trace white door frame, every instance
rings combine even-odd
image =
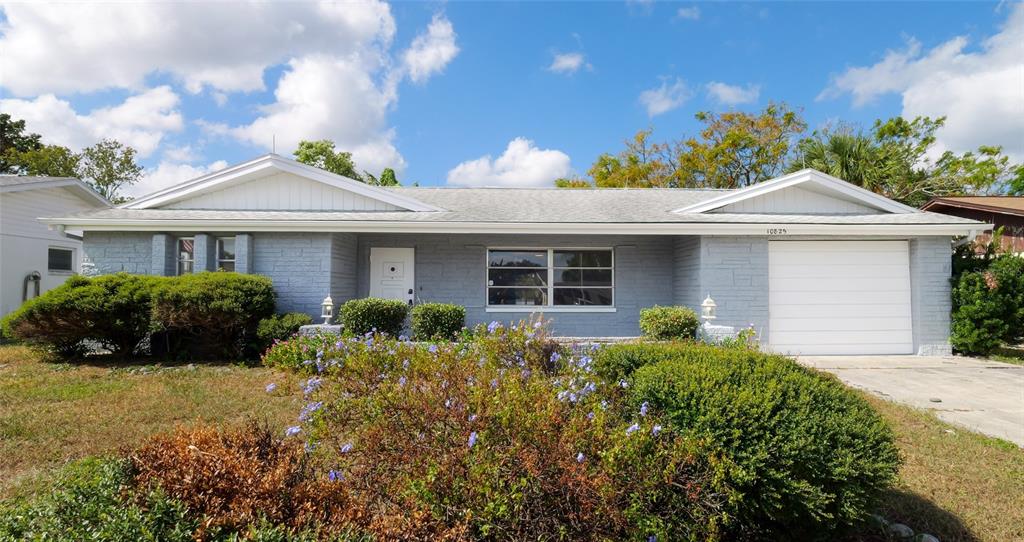
[[[369,277],[370,281],[369,296],[390,299],[397,299],[405,301],[411,305],[414,299],[415,285],[415,249],[400,247],[370,247],[369,264],[370,268]]]

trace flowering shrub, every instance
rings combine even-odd
[[[290,338],[298,332],[301,326],[312,324],[312,318],[304,313],[293,312],[282,314],[276,314],[259,321],[257,328],[257,336],[261,352],[278,341],[283,341]]]
[[[408,312],[408,305],[400,300],[376,298],[364,298],[347,301],[343,304],[340,310],[340,321],[346,332],[358,335],[373,332],[385,333],[396,337],[402,332]]]
[[[312,372],[316,371],[315,360],[331,347],[338,339],[338,335],[327,333],[319,333],[315,335],[298,335],[284,341],[275,341],[263,355],[262,362],[265,366],[304,372]]]
[[[641,331],[646,338],[657,340],[693,339],[700,324],[699,320],[695,312],[687,307],[677,306],[655,306],[640,310],[639,324]]]

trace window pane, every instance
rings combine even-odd
[[[547,286],[547,270],[513,269],[489,269],[488,274],[489,286]]]
[[[581,286],[582,274],[582,270],[578,269],[556,269],[554,273],[554,286]]]
[[[235,269],[235,261],[222,261],[218,263],[218,268],[232,273]]]
[[[68,249],[50,248],[48,251],[48,269],[52,271],[72,271],[73,251]]]
[[[221,238],[217,240],[218,260],[235,260],[235,238]]]
[[[554,253],[554,263],[555,267],[612,267],[612,258],[611,251],[601,250],[563,251],[557,250]]]
[[[612,286],[612,269],[584,269],[582,272],[582,286]]]
[[[532,305],[541,306],[547,304],[547,297],[546,290],[537,288],[488,288],[488,305]]]
[[[193,265],[192,261],[188,260],[182,260],[178,262],[178,274],[180,275],[189,274],[193,272]]]
[[[193,260],[194,248],[193,239],[178,239],[178,246],[179,260]]]
[[[554,288],[554,305],[598,306],[612,306],[612,288]]]
[[[493,250],[489,252],[489,267],[547,267],[547,251],[509,251]]]

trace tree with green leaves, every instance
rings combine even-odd
[[[26,121],[14,119],[7,113],[0,113],[0,174],[17,174],[22,173],[17,162],[13,161],[17,154],[36,150],[42,147],[41,135],[33,133],[26,133]]]
[[[395,173],[393,169],[389,168],[385,168],[382,172],[379,177],[365,170],[361,180],[367,184],[377,186],[400,186]]]
[[[1011,163],[1000,147],[982,146],[977,151],[960,154],[946,151],[934,158],[935,133],[944,125],[945,118],[918,117],[908,121],[900,116],[885,121],[877,120],[869,133],[864,133],[845,125],[834,128],[825,128],[800,141],[788,168],[789,172],[811,167],[916,208],[934,197],[1006,193],[1012,193],[1017,184],[1024,185],[1024,166]]]
[[[299,142],[298,148],[292,153],[297,161],[352,179],[366,182],[357,171],[350,152],[335,151],[335,143],[329,140],[308,141],[304,140]]]
[[[79,167],[82,156],[66,147],[55,145],[43,145],[38,148],[22,151],[10,151],[6,156],[13,169],[16,169],[19,174],[27,175],[61,177],[79,177]]]
[[[123,203],[129,199],[118,194],[122,188],[135,184],[142,177],[143,167],[137,164],[135,160],[136,152],[134,148],[125,145],[115,140],[105,139],[94,145],[82,150],[80,162],[77,168],[79,178],[88,183],[98,192],[113,203]]]
[[[650,140],[652,129],[639,130],[632,139],[625,141],[626,148],[616,156],[606,153],[600,155],[588,171],[596,187],[613,188],[634,187],[638,188],[661,187],[678,187],[678,180],[676,176],[676,168],[670,144],[655,143]]]

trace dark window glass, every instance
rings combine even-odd
[[[235,237],[228,238],[217,238],[217,268],[226,271],[234,271],[235,267]]]
[[[612,269],[556,269],[554,286],[612,286]]]
[[[73,270],[73,250],[56,248],[49,248],[48,253],[48,270],[53,271],[64,271],[69,272]]]
[[[513,251],[493,250],[489,252],[489,267],[547,267],[547,251]]]
[[[591,306],[612,306],[612,288],[559,288],[555,287],[553,292],[554,300],[554,305]]]
[[[554,253],[554,267],[612,267],[612,256],[611,251],[601,250],[566,251],[556,250]]]
[[[545,289],[535,288],[488,288],[488,303],[491,305],[529,305],[542,306],[547,304],[547,293]]]
[[[547,286],[547,270],[515,269],[495,268],[497,269],[490,269],[488,273],[489,286]]]
[[[178,275],[188,274],[193,272],[194,251],[194,240],[191,238],[178,239],[177,245],[178,253]]]

